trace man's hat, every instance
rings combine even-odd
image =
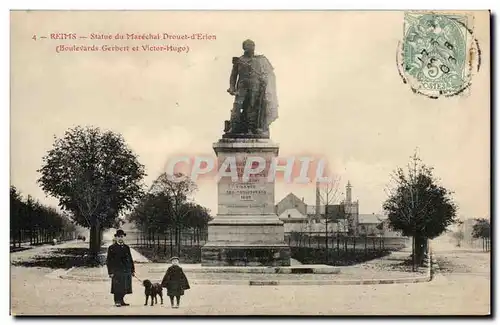
[[[123,230],[119,229],[120,230],[117,230],[114,236],[116,237],[120,236],[125,237],[126,235],[126,234]]]
[[[170,261],[176,260],[180,260],[179,257],[175,256],[174,256],[170,258]]]

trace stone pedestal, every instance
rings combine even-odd
[[[227,172],[236,171],[237,179],[233,179],[229,176],[222,177],[218,183],[218,214],[208,225],[208,243],[202,247],[202,266],[290,266],[290,248],[284,243],[284,226],[275,213],[274,179],[269,180],[268,176],[272,160],[278,156],[279,146],[268,139],[225,138],[220,140],[213,147],[218,158],[218,168],[228,165]],[[248,179],[243,178],[244,167],[248,160],[254,157],[262,157],[266,162],[265,169],[257,175],[253,175]]]

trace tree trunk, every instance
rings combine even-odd
[[[415,237],[415,254],[416,258],[415,261],[417,266],[418,266],[422,265],[424,257],[426,246],[426,242],[425,244],[426,239],[425,237],[419,234],[417,234],[413,237]]]
[[[328,222],[326,218],[326,211],[325,214],[325,246],[327,252],[328,250]]]
[[[170,240],[170,257],[172,257],[173,253],[173,230],[171,227],[170,232],[169,238]]]
[[[177,228],[178,237],[178,241],[177,254],[179,258],[181,254],[181,230],[179,225]]]
[[[176,246],[180,246],[179,233],[178,225],[175,225],[175,244]]]
[[[415,254],[416,256],[415,249],[415,235],[413,235],[412,238],[412,270],[414,273],[415,269],[415,260],[416,262]]]
[[[96,218],[97,220],[91,225],[90,232],[89,247],[90,253],[94,260],[95,261],[97,261],[98,255],[100,250],[101,242],[101,238],[100,223],[98,219]]]

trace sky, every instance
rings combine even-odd
[[[271,139],[280,145],[279,157],[306,155],[327,159],[329,169],[340,178],[340,194],[349,180],[353,187],[353,198],[359,200],[360,213],[381,213],[390,174],[395,168],[404,166],[417,147],[422,161],[432,166],[442,185],[454,192],[461,217],[489,217],[490,199],[490,70],[489,16],[487,12],[474,12],[473,32],[481,47],[481,70],[473,76],[470,90],[460,96],[432,99],[413,93],[398,73],[396,55],[398,43],[403,37],[403,12],[364,11],[272,12],[166,12],[112,12],[33,12],[11,12],[11,184],[45,203],[56,205],[57,201],[46,196],[36,183],[43,156],[52,147],[54,136],[59,137],[70,127],[91,125],[121,133],[146,169],[148,185],[165,170],[168,159],[180,155],[213,155],[212,144],[221,138],[225,119],[229,118],[233,98],[227,94],[232,57],[242,55],[241,42],[249,37],[256,42],[256,53],[267,56],[275,69],[280,116],[271,126]],[[50,40],[50,33],[74,33],[78,35],[132,33],[206,34],[215,36],[216,40],[92,40],[88,39]],[[56,52],[55,47],[62,44],[139,46],[159,45],[189,46],[189,53],[157,52]],[[315,185],[276,183],[276,203],[291,192],[314,205]],[[199,182],[194,200],[217,213],[216,180]]]

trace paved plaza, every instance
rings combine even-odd
[[[183,298],[179,309],[170,309],[167,296],[164,305],[144,306],[143,289],[138,280],[134,279],[133,287],[134,293],[124,299],[132,306],[117,308],[113,306],[109,283],[104,281],[82,281],[56,278],[53,274],[67,271],[50,268],[15,266],[11,266],[11,309],[13,315],[410,315],[485,315],[490,313],[490,254],[476,250],[455,247],[447,239],[435,240],[432,244],[437,265],[436,273],[432,281],[423,283],[364,285],[296,285],[266,286],[194,284]],[[45,246],[11,254],[11,262],[28,260],[37,255],[51,254],[52,246]],[[73,247],[75,242],[59,245],[59,247]],[[149,268],[148,264],[140,264],[139,268]],[[78,268],[75,272],[86,272]]]

